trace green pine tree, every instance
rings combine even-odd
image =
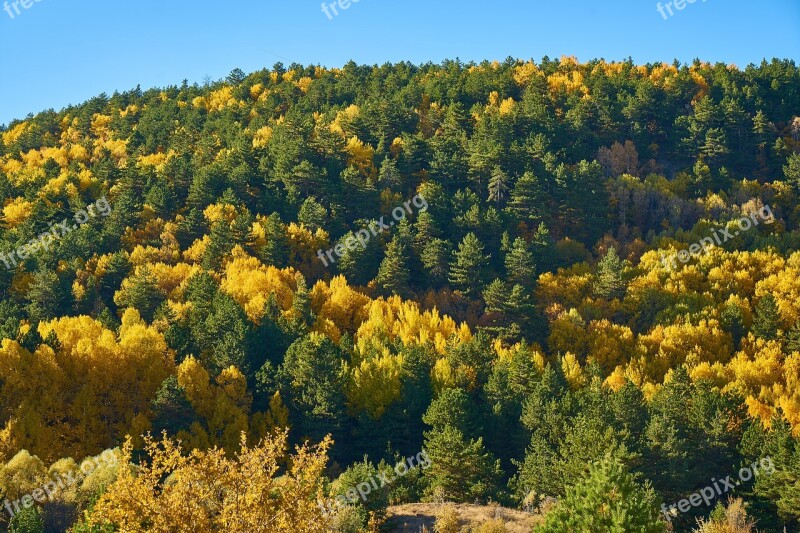
[[[621,299],[625,293],[626,285],[623,276],[625,266],[625,262],[619,258],[614,247],[611,247],[603,259],[598,263],[595,281],[593,287],[596,296],[607,299]]]
[[[642,486],[636,483],[633,477],[619,460],[607,458],[590,466],[588,477],[567,490],[567,496],[546,517],[545,523],[534,531],[538,533],[632,532],[648,533],[660,533],[666,531],[665,523],[659,520],[655,493],[648,485]]]
[[[267,217],[264,225],[265,235],[265,243],[259,252],[260,259],[266,264],[275,266],[281,268],[287,264],[289,249],[289,244],[285,229],[278,213],[273,213]]]
[[[403,243],[400,237],[395,236],[389,244],[387,248],[385,256],[381,264],[375,281],[384,295],[388,296],[394,294],[404,296],[409,295],[409,274],[408,259],[410,250]]]
[[[461,290],[466,296],[476,296],[484,280],[485,265],[488,263],[489,257],[483,254],[483,246],[474,233],[468,233],[461,242],[458,249],[453,255],[453,262],[450,268],[449,281],[456,289]]]
[[[495,498],[502,473],[499,460],[494,459],[490,453],[485,450],[482,438],[467,440],[461,431],[450,425],[425,433],[425,443],[424,448],[430,459],[430,465],[424,472],[423,477],[427,482],[426,493],[442,492],[446,499],[456,502],[467,502],[472,503],[476,500],[485,502],[491,498]]]
[[[797,321],[791,329],[787,334],[786,343],[786,349],[788,353],[792,353],[796,351],[800,353],[800,321]]]
[[[508,177],[498,165],[493,171],[488,186],[488,193],[489,191],[488,201],[493,202],[499,207],[500,203],[505,199],[509,191],[508,182]]]
[[[546,204],[547,198],[541,186],[539,179],[531,172],[526,172],[517,181],[511,193],[508,209],[515,217],[525,221],[531,220],[534,221],[538,220],[540,221],[546,216]]]
[[[505,257],[506,278],[509,283],[522,285],[523,287],[530,288],[535,284],[536,266],[533,254],[530,250],[527,242],[523,239],[518,237],[514,241],[509,252]]]
[[[776,340],[778,329],[780,322],[780,316],[775,299],[772,295],[767,294],[760,298],[755,308],[752,330],[753,334],[760,338],[768,340]]]

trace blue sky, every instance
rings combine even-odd
[[[237,67],[247,72],[271,66],[277,61],[340,66],[350,60],[370,64],[407,60],[418,63],[456,58],[463,60],[557,57],[573,54],[583,61],[600,56],[609,60],[631,57],[637,62],[706,60],[732,62],[740,66],[774,57],[800,60],[800,0],[696,0],[665,20],[652,0],[360,0],[330,19],[321,9],[321,0],[16,0],[31,4],[28,10],[18,4],[19,14],[0,11],[0,124],[52,107],[57,110],[104,92],[180,84],[184,78],[199,83],[207,76],[217,80]]]

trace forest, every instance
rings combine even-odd
[[[745,67],[708,62],[642,64],[545,58],[474,63],[345,65],[341,68],[282,63],[248,74],[238,69],[220,81],[99,95],[79,105],[29,115],[0,129],[0,532],[387,532],[390,507],[419,502],[443,504],[436,532],[458,532],[449,504],[478,504],[528,512],[534,532],[800,531],[800,71],[793,61],[776,59]],[[499,518],[471,532],[507,532]]]

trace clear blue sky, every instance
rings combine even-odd
[[[27,9],[18,4],[21,14],[14,17],[0,10],[0,124],[52,107],[57,110],[104,92],[178,84],[184,79],[201,82],[206,75],[218,80],[237,66],[247,73],[279,62],[340,66],[350,60],[370,64],[407,60],[420,63],[458,57],[464,61],[489,59],[558,57],[573,54],[583,61],[601,56],[609,60],[631,57],[637,62],[703,59],[744,65],[775,57],[800,60],[800,0],[696,0],[665,20],[650,0],[362,0],[330,19],[322,12],[320,0],[21,0],[32,5]]]

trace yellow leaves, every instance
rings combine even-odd
[[[21,122],[2,134],[3,143],[7,146],[14,143],[28,130],[29,126],[28,122]]]
[[[100,159],[104,150],[108,150],[110,153],[112,158],[118,166],[124,165],[124,164],[127,159],[127,148],[128,140],[109,139],[105,141],[99,141],[95,143],[95,147],[93,153],[93,157],[96,161]]]
[[[307,93],[310,87],[313,82],[313,79],[309,77],[302,77],[297,81],[296,85],[304,94]]]
[[[574,354],[567,352],[561,359],[561,367],[567,382],[572,390],[576,390],[583,386],[586,381],[586,377],[577,358]]]
[[[129,105],[124,109],[120,110],[119,113],[120,117],[135,116],[140,112],[140,107],[134,104],[133,105]]]
[[[585,323],[577,310],[573,308],[568,312],[562,313],[557,320],[552,323],[550,329],[551,333],[548,342],[551,350],[556,353],[562,353],[571,352],[583,358],[587,352],[589,339],[586,331],[586,327]]]
[[[216,384],[211,384],[210,375],[195,358],[190,356],[178,367],[177,376],[178,383],[186,392],[186,396],[205,424],[193,424],[190,433],[180,432],[179,436],[188,448],[206,448],[210,446],[220,446],[229,454],[234,453],[240,446],[238,439],[241,432],[248,433],[249,427],[248,415],[253,398],[247,393],[245,376],[235,366],[224,369],[216,379]]]
[[[201,261],[210,242],[210,236],[205,234],[202,238],[195,240],[189,248],[182,253],[185,260],[195,263],[199,263]]]
[[[291,466],[283,473],[280,468],[287,448],[287,432],[280,432],[268,437],[256,447],[248,447],[241,438],[242,451],[232,458],[227,458],[221,450],[194,451],[187,457],[182,455],[178,444],[167,439],[158,443],[147,437],[145,447],[148,458],[136,470],[122,467],[116,480],[99,499],[89,515],[89,522],[98,525],[110,523],[118,530],[132,533],[161,532],[227,531],[233,533],[266,533],[276,531],[300,531],[308,533],[322,533],[328,530],[330,518],[317,505],[317,499],[322,497],[323,474],[331,441],[326,439],[316,447],[305,445],[298,447],[288,462]],[[132,460],[133,444],[128,440],[123,449],[123,459],[126,464]]]
[[[512,113],[515,107],[516,103],[513,98],[508,98],[501,103],[499,109],[500,116],[504,116]]]
[[[225,271],[220,283],[221,290],[228,294],[243,307],[249,319],[257,323],[263,316],[264,308],[270,294],[275,294],[278,305],[284,311],[290,309],[292,304],[293,292],[296,288],[294,277],[294,271],[290,269],[280,270],[272,266],[265,266],[257,259],[243,254],[234,258],[226,264]]]
[[[257,101],[259,98],[264,88],[263,84],[262,83],[258,83],[252,86],[251,87],[249,93],[252,100]]]
[[[352,104],[345,109],[338,112],[335,118],[329,127],[330,131],[341,135],[345,138],[347,134],[345,132],[349,130],[350,123],[358,117],[360,113],[360,107],[354,104]]]
[[[220,89],[211,92],[205,106],[209,111],[220,111],[228,107],[236,107],[239,103],[233,95],[233,87],[229,86],[225,86]]]
[[[584,84],[584,77],[582,73],[578,71],[573,71],[568,74],[567,73],[557,72],[551,75],[547,78],[548,86],[553,94],[562,91],[568,94],[581,93],[584,95],[589,95],[589,89]]]
[[[231,224],[237,215],[237,212],[235,206],[229,204],[217,203],[208,206],[203,212],[205,218],[210,225],[220,221],[224,221]]]
[[[97,114],[97,113],[92,116],[90,130],[93,135],[98,138],[107,138],[109,131],[109,126],[113,118],[109,115]]]
[[[159,172],[163,172],[168,161],[175,156],[175,152],[170,149],[168,153],[156,153],[145,155],[141,155],[137,158],[136,167],[141,168],[151,167]]]
[[[598,321],[593,321],[589,324],[588,333],[588,360],[597,362],[606,374],[618,366],[627,364],[635,355],[636,343],[633,333],[628,327],[615,324],[606,319]]]
[[[364,411],[373,419],[379,419],[387,407],[400,398],[402,387],[402,373],[403,357],[399,355],[391,355],[387,349],[379,356],[363,361],[351,371],[350,380],[347,391],[347,398],[355,412]]]
[[[375,178],[377,171],[374,164],[374,158],[375,150],[370,145],[366,144],[360,140],[356,136],[352,136],[347,142],[345,149],[350,156],[348,160],[349,164],[357,167],[363,176],[369,178]]]
[[[149,417],[150,403],[163,380],[174,371],[173,355],[160,333],[143,323],[135,310],[128,310],[123,317],[119,338],[100,323],[86,316],[63,318],[39,324],[38,333],[45,339],[52,334],[58,340],[58,350],[42,343],[32,354],[13,341],[5,339],[0,350],[0,408],[12,415],[12,419],[6,424],[2,446],[28,449],[42,457],[84,456],[111,446],[117,439],[139,427]]]
[[[31,216],[33,209],[33,204],[22,197],[18,197],[5,204],[3,208],[3,218],[5,222],[10,228],[14,228],[26,220]]]
[[[513,74],[513,78],[519,86],[526,86],[533,77],[534,76],[543,76],[542,72],[534,62],[526,62],[521,65],[515,66]]]
[[[639,341],[640,352],[647,354],[652,360],[648,370],[651,377],[663,376],[669,369],[674,368],[685,362],[695,365],[704,362],[727,362],[730,358],[732,349],[730,336],[723,331],[717,321],[704,319],[695,324],[675,324],[668,326],[656,326],[649,334],[640,336]]]
[[[272,136],[273,130],[270,126],[264,126],[255,132],[252,144],[253,148],[262,148],[266,147],[268,143]]]
[[[371,310],[367,307],[370,302],[369,297],[351,288],[344,277],[340,275],[335,277],[327,284],[321,281],[316,284],[311,291],[311,306],[320,321],[330,320],[339,331],[355,334],[367,317],[371,315]]]

